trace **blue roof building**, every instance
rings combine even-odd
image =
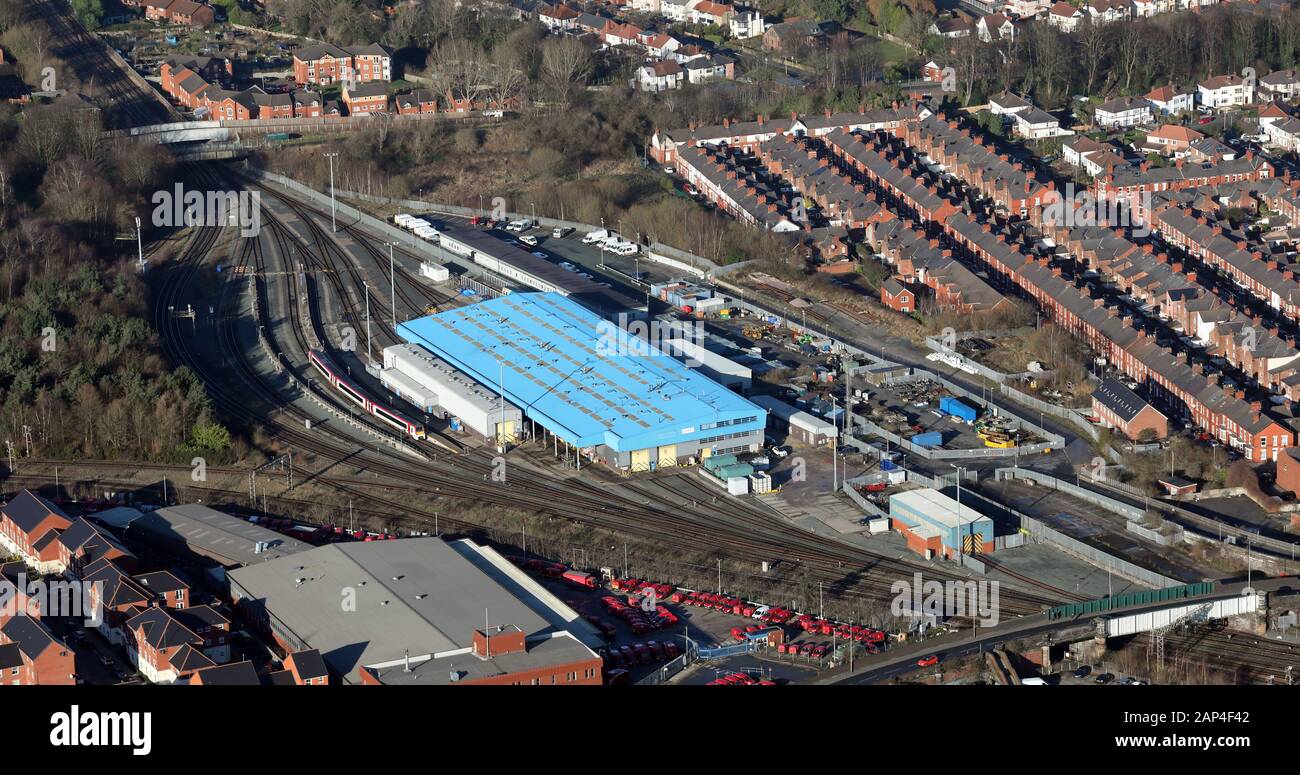
[[[559,293],[516,293],[410,321],[397,327],[399,335],[407,341],[426,348],[484,386],[503,393],[507,401],[523,410],[525,416],[562,442],[580,449],[585,456],[623,469],[640,470],[677,464],[687,458],[759,450],[766,422],[766,411]]]

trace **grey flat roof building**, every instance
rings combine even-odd
[[[100,520],[122,531],[123,537],[173,544],[183,544],[191,552],[211,559],[223,566],[239,566],[265,562],[312,549],[310,545],[285,535],[199,504],[187,504],[145,513],[123,508],[107,511],[97,515]],[[258,554],[255,547],[261,541],[266,549]]]
[[[449,543],[433,536],[390,541],[330,544],[304,553],[230,571],[232,597],[249,618],[263,626],[287,649],[317,649],[333,674],[356,683],[364,666],[380,676],[423,665],[428,683],[448,683],[452,670],[462,671],[468,679],[515,672],[510,660],[538,660],[551,653],[573,661],[594,657],[593,648],[602,645],[601,637],[572,609],[494,551],[465,539]],[[481,659],[472,652],[475,631],[500,626],[519,628],[530,645],[526,653]]]

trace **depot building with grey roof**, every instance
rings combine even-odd
[[[230,572],[232,600],[249,622],[288,653],[316,648],[332,676],[345,683],[435,685],[453,683],[556,684],[601,684],[601,659],[593,649],[603,644],[601,637],[579,614],[490,548],[465,539],[449,542],[433,536],[380,542],[338,543]]]

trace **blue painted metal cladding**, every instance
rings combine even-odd
[[[604,445],[621,452],[765,429],[766,411],[586,309],[577,303],[557,293],[516,293],[400,324],[397,331],[403,339],[433,352],[487,387],[501,392],[530,418],[566,442],[580,447]]]

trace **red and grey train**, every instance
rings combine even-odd
[[[367,412],[410,438],[421,440],[427,439],[424,425],[410,419],[400,412],[372,400],[356,385],[349,380],[333,363],[326,355],[312,349],[309,353],[309,360],[325,377],[333,387]]]

